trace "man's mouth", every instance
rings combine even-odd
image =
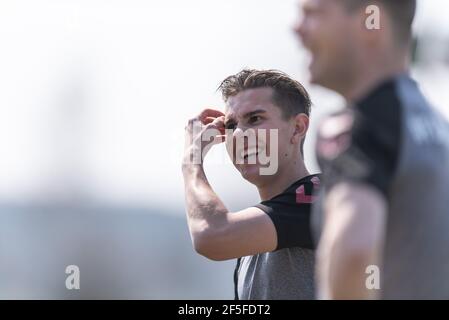
[[[258,148],[251,148],[247,150],[243,150],[240,155],[242,159],[246,160],[247,159],[251,157],[257,157],[259,153],[259,152]]]
[[[251,153],[244,156],[245,161],[247,158],[248,160],[248,158],[253,156],[256,157],[258,156],[258,152],[254,152],[256,153]]]

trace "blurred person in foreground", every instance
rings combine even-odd
[[[310,174],[303,161],[303,145],[309,125],[311,102],[308,94],[301,84],[279,71],[245,70],[225,79],[219,87],[226,104],[225,112],[208,109],[189,121],[186,131],[186,142],[183,169],[188,224],[195,250],[202,255],[213,260],[224,260],[238,258],[234,278],[236,299],[314,299],[314,250],[310,227],[311,205],[314,199],[313,192],[319,185],[319,176]],[[259,192],[261,203],[237,212],[230,212],[210,186],[203,168],[203,159],[211,146],[224,140],[233,164],[245,180],[255,185]],[[268,162],[260,157],[269,153],[271,172],[266,172]],[[199,163],[193,163],[192,159],[200,153]],[[199,122],[201,129],[196,131],[193,127]]]
[[[318,297],[325,299],[348,299],[449,298],[449,193],[449,127],[440,115],[430,107],[414,80],[409,75],[409,55],[416,4],[413,0],[377,0],[372,1],[350,0],[305,0],[301,2],[303,16],[295,28],[296,33],[311,53],[312,59],[310,66],[311,82],[333,90],[342,95],[348,104],[345,110],[329,117],[320,126],[317,144],[317,155],[323,174],[322,196],[316,205],[319,242],[317,253],[317,281]],[[375,28],[376,20],[381,23]]]

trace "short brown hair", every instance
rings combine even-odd
[[[284,119],[288,120],[297,115],[303,113],[310,117],[311,109],[311,101],[309,95],[305,89],[298,81],[294,80],[286,74],[277,70],[264,70],[244,69],[238,73],[230,76],[223,80],[218,89],[221,93],[225,102],[231,97],[245,90],[268,87],[273,89],[273,95],[272,97],[274,104],[280,108]],[[303,154],[304,139],[301,144],[301,153]]]
[[[285,119],[289,119],[297,114],[304,113],[310,117],[311,105],[311,100],[306,90],[298,81],[294,80],[284,73],[277,70],[261,70],[245,69],[234,75],[227,77],[220,85],[218,89],[222,94],[225,103],[229,97],[234,96],[243,91],[249,89],[268,87],[273,89],[273,102],[280,108]]]

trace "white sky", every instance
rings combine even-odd
[[[281,69],[303,82],[307,82],[306,55],[292,35],[291,28],[297,13],[297,0],[193,0],[189,1],[99,0],[0,0],[0,144],[0,200],[21,202],[38,201],[77,201],[89,199],[111,203],[176,207],[183,205],[183,191],[180,166],[185,121],[206,107],[224,107],[215,89],[223,78],[245,67]],[[207,171],[212,184],[231,210],[257,202],[257,195],[253,187],[242,180],[229,163],[212,163],[226,160],[223,148],[217,148],[210,156]],[[422,0],[417,25],[417,30],[449,33],[448,5],[446,0]],[[311,130],[315,128],[317,120],[325,113],[341,105],[339,98],[324,90],[307,86],[310,90],[316,107]],[[442,83],[448,80],[447,70],[429,81],[423,81],[424,90],[437,102],[449,107],[449,96]],[[309,165],[313,172],[317,170],[312,154],[313,138],[313,133],[306,145]]]

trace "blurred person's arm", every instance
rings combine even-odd
[[[218,130],[215,139],[215,143],[223,142],[224,135],[223,115],[220,111],[206,110],[196,118],[191,120],[186,130],[186,141],[185,152],[182,170],[184,178],[186,210],[189,228],[193,244],[196,251],[207,258],[215,260],[224,260],[276,250],[277,244],[277,235],[275,227],[270,217],[259,208],[253,207],[237,212],[232,213],[228,210],[209,184],[202,165],[202,159],[197,164],[192,161],[195,154],[204,156],[213,143],[199,141],[206,130]],[[195,136],[191,126],[197,120],[203,125],[202,131]],[[221,137],[218,132],[222,133]]]
[[[388,213],[388,199],[396,174],[400,156],[402,126],[400,105],[389,102],[396,89],[391,84],[383,87],[381,93],[377,93],[379,99],[374,106],[371,99],[359,102],[356,107],[346,109],[327,118],[320,127],[317,139],[317,157],[325,175],[324,184],[324,198],[321,208],[324,221],[322,232],[318,246],[316,271],[318,286],[318,297],[324,299],[364,299],[377,298],[382,290],[367,290],[366,284],[373,274],[367,274],[367,267],[375,265],[382,280],[382,261]]]
[[[367,289],[366,282],[369,275],[366,273],[367,267],[373,265],[381,269],[387,207],[384,196],[377,190],[365,184],[355,183],[339,183],[333,187],[327,195],[323,206],[325,218],[324,227],[317,253],[317,272],[318,298],[323,299],[375,299],[379,297],[379,289]]]

